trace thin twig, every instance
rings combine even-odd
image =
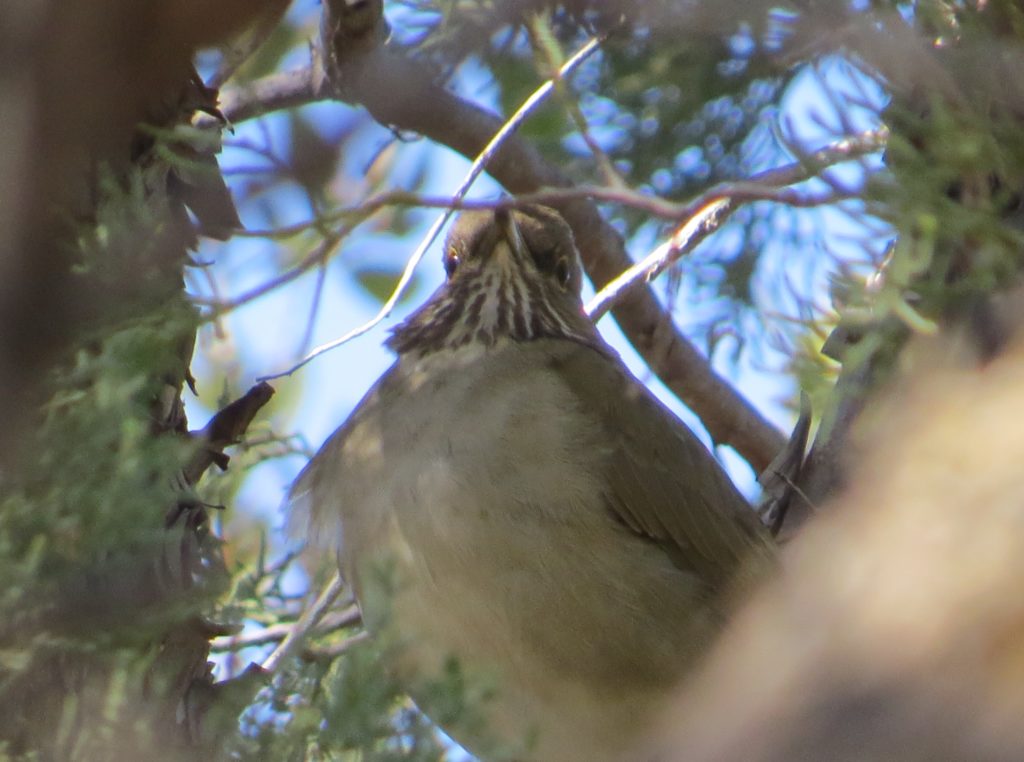
[[[211,641],[211,651],[237,651],[245,648],[281,642],[291,633],[295,625],[291,623],[275,623],[253,632],[219,637]],[[360,617],[358,607],[354,604],[341,611],[327,613],[318,625],[313,628],[313,635],[322,635],[345,627],[349,627],[359,623]]]
[[[746,181],[724,183],[714,187],[680,209],[686,210],[686,221],[674,231],[670,238],[605,286],[586,306],[585,311],[596,322],[635,287],[651,281],[722,226],[742,203],[760,200],[768,200],[791,205],[811,206],[841,200],[844,196],[837,194],[821,196],[802,196],[789,188],[779,187],[805,181],[819,173],[822,168],[880,150],[888,133],[883,128],[843,139],[811,154],[799,161],[760,173]]]
[[[559,80],[556,86],[556,94],[573,120],[582,139],[594,157],[605,183],[614,188],[626,188],[626,183],[614,166],[611,160],[592,135],[589,126],[577,100],[563,80]],[[548,70],[554,72],[558,70],[563,53],[544,17],[537,14],[528,26],[534,49],[543,59]]]
[[[503,144],[547,97],[554,90],[556,81],[566,77],[600,46],[604,36],[591,39],[564,63],[555,75],[533,92],[512,116],[502,126],[473,162],[465,178],[453,196],[458,202],[462,200],[475,180],[483,171],[488,162]],[[339,338],[316,347],[295,365],[287,370],[264,377],[260,380],[270,380],[290,375],[317,357],[342,345],[367,332],[387,318],[404,293],[427,250],[454,212],[453,208],[447,208],[432,225],[421,243],[409,258],[398,282],[388,299],[377,314],[373,318]]]
[[[328,584],[311,607],[304,612],[278,646],[264,662],[261,666],[267,673],[274,674],[280,665],[300,644],[320,621],[343,590],[344,586],[339,573],[335,573]]]
[[[604,287],[585,307],[586,314],[596,322],[636,285],[648,282],[673,264],[684,253],[690,251],[710,234],[720,228],[725,219],[733,212],[737,205],[730,200],[711,201],[707,206],[676,230],[669,239]]]
[[[301,341],[299,345],[302,352],[307,352],[312,342],[317,316],[322,302],[323,290],[326,279],[326,274],[327,270],[325,262],[321,262],[317,270],[317,276],[312,300],[305,330]]]
[[[349,226],[340,231],[326,235],[322,242],[295,267],[226,302],[209,300],[202,297],[193,297],[193,301],[197,304],[210,307],[211,311],[203,317],[207,320],[212,320],[218,316],[242,306],[298,278],[306,272],[323,263],[341,240],[352,230]],[[277,376],[272,376],[260,380],[269,380]]]
[[[446,196],[421,195],[402,190],[386,191],[372,196],[355,206],[345,207],[325,214],[319,218],[271,229],[251,229],[238,232],[237,236],[269,238],[288,238],[302,233],[315,225],[355,216],[365,218],[382,208],[392,206],[469,210],[516,208],[531,204],[551,204],[584,199],[616,204],[645,212],[651,216],[674,221],[684,221],[712,201],[726,198],[744,202],[768,201],[801,207],[812,207],[835,203],[852,195],[852,190],[835,187],[835,192],[827,194],[802,193],[782,186],[795,184],[815,176],[810,172],[806,161],[799,161],[755,175],[747,180],[722,182],[689,202],[679,203],[626,187],[614,187],[582,184],[570,187],[549,187],[533,192],[495,199],[469,199]],[[880,150],[881,144],[874,141],[879,133],[870,132],[837,142],[811,155],[818,157],[822,168],[853,159],[863,154]]]

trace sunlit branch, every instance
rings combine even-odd
[[[686,205],[676,207],[685,220],[666,241],[603,288],[586,306],[587,313],[595,322],[638,285],[651,281],[721,227],[743,203],[768,200],[793,206],[811,206],[837,202],[847,196],[839,193],[803,194],[785,186],[805,181],[819,175],[823,168],[881,150],[888,133],[883,129],[846,138],[811,154],[797,162],[757,174],[751,180],[720,184]]]
[[[711,202],[676,230],[669,239],[604,287],[585,307],[586,314],[596,322],[633,287],[650,281],[719,228],[738,206],[729,200],[720,199]]]

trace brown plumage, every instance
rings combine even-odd
[[[343,575],[354,585],[369,629],[401,639],[393,667],[417,695],[417,686],[438,675],[448,657],[456,657],[470,679],[494,687],[494,698],[481,707],[488,730],[458,722],[445,730],[485,758],[493,740],[516,751],[516,758],[548,762],[626,760],[643,743],[660,706],[720,630],[733,595],[773,563],[772,543],[748,505],[701,442],[632,376],[582,312],[579,290],[582,276],[570,229],[555,212],[540,206],[522,210],[462,214],[444,247],[448,280],[424,306],[397,328],[389,344],[400,357],[314,458],[294,487],[298,518],[315,535],[338,545]]]

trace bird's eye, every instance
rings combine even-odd
[[[561,288],[565,288],[568,286],[571,274],[569,263],[567,259],[563,257],[558,259],[555,265],[554,273],[557,281]]]
[[[563,287],[568,282],[569,274],[568,262],[564,256],[559,256],[557,248],[538,248],[530,250],[538,270],[546,275],[553,276],[557,283]]]
[[[452,277],[460,262],[460,258],[458,252],[453,248],[447,251],[443,260],[443,265],[448,278]]]

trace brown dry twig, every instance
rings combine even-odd
[[[216,464],[223,469],[227,467],[228,456],[223,453],[227,446],[237,443],[257,413],[273,396],[274,390],[268,383],[260,382],[251,388],[245,395],[229,404],[217,413],[200,432],[195,432],[193,436],[202,440],[203,444],[188,465],[183,469],[185,477],[189,484],[196,484],[201,476],[211,465]]]

